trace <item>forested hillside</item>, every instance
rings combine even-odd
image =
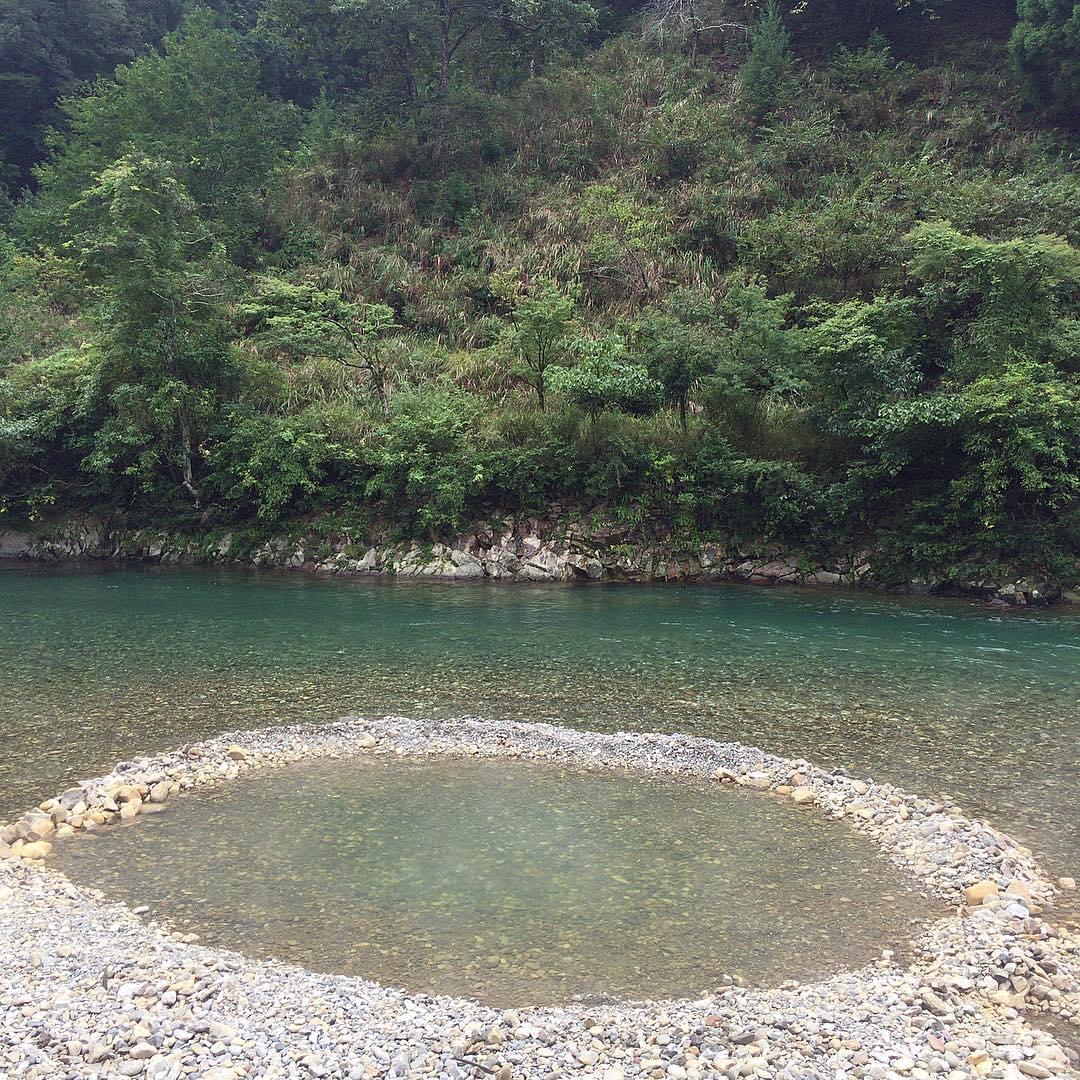
[[[325,530],[379,527],[433,539],[495,514],[586,515],[629,525],[630,533],[824,552],[857,543],[893,573],[1030,571],[1074,582],[1080,550],[1080,186],[1080,5],[1068,0],[785,0],[648,0],[224,0],[199,8],[174,0],[0,1],[0,527],[44,521],[70,510],[124,511],[135,522],[277,530],[301,517]]]

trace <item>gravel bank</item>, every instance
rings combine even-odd
[[[758,1077],[774,1080],[1023,1077],[1080,1080],[1074,1059],[1038,1022],[1048,1012],[1080,1032],[1080,941],[1053,929],[1052,907],[1057,887],[1045,878],[1026,849],[950,804],[932,803],[898,790],[741,746],[682,736],[601,735],[545,725],[388,718],[230,734],[157,757],[121,763],[113,773],[70,789],[0,832],[0,1076],[236,1080],[242,1077],[563,1077],[621,1078]],[[875,964],[816,984],[760,990],[727,987],[702,1000],[498,1011],[464,1000],[411,995],[359,979],[315,974],[279,963],[256,961],[178,937],[96,892],[77,888],[48,864],[52,847],[78,833],[159,809],[184,791],[305,758],[346,756],[359,753],[506,755],[715,779],[783,796],[867,834],[929,894],[949,903],[953,913],[928,927],[907,968],[886,954]]]

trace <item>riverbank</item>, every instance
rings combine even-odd
[[[825,560],[769,546],[758,550],[731,550],[712,542],[689,544],[634,540],[626,528],[507,517],[494,526],[487,522],[446,541],[405,541],[384,536],[359,537],[310,528],[271,537],[225,529],[190,534],[75,516],[37,528],[0,531],[0,558],[55,562],[84,559],[190,565],[244,565],[332,575],[390,575],[398,577],[529,582],[584,581],[668,582],[741,581],[764,586],[781,584],[924,595],[966,595],[1000,605],[1080,604],[1080,584],[1031,576],[989,576],[982,579],[951,573],[899,580],[879,569],[872,552],[850,552]]]
[[[610,1080],[634,1077],[848,1077],[861,1078],[1080,1077],[1064,1046],[1037,1025],[1041,1013],[1080,1023],[1080,941],[1058,932],[1048,919],[1057,889],[1021,846],[947,802],[932,803],[894,788],[735,744],[675,735],[602,735],[549,726],[463,720],[431,722],[389,718],[227,734],[168,754],[121,763],[113,773],[70,789],[8,828],[36,835],[0,862],[0,925],[11,957],[0,973],[0,1065],[27,1078],[140,1076],[172,1080],[189,1073],[216,1080],[265,1075],[367,1078],[496,1076],[501,1080],[575,1075]],[[411,995],[359,979],[324,975],[205,947],[89,890],[78,889],[48,865],[50,843],[76,842],[67,834],[133,820],[191,790],[310,757],[431,753],[489,757],[505,756],[709,779],[759,790],[762,798],[785,797],[870,837],[887,857],[953,910],[926,929],[907,968],[886,953],[874,965],[818,983],[762,991],[728,987],[697,1001],[582,1005],[498,1011],[461,999]]]

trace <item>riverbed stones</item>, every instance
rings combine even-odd
[[[40,859],[12,858],[0,862],[0,936],[6,951],[0,970],[0,1075],[32,1080],[142,1076],[163,1080],[322,1076],[375,1080],[385,1077],[613,1080],[759,1077],[763,1080],[968,1080],[972,1077],[1080,1079],[1068,1047],[1038,1025],[1040,1013],[1066,1026],[1080,1024],[1080,941],[1044,919],[1055,891],[1025,848],[950,805],[746,747],[677,735],[602,735],[549,726],[461,720],[435,722],[389,717],[228,735],[153,758],[122,763],[114,774],[82,785],[64,808],[85,807],[54,832],[54,841],[72,843],[88,828],[109,829],[136,797],[116,799],[118,785],[135,787],[142,806],[171,806],[175,793],[225,782],[254,768],[282,767],[300,759],[353,753],[506,756],[732,783],[761,790],[754,798],[793,798],[800,787],[815,796],[804,807],[869,836],[891,861],[915,874],[924,890],[949,904],[949,914],[924,928],[906,960],[885,952],[877,963],[815,984],[764,990],[725,985],[695,1001],[577,1004],[500,1012],[469,1001],[413,995],[353,978],[321,974],[203,947],[190,935],[176,935],[98,893],[77,888]],[[168,782],[168,803],[152,803],[153,786]],[[8,848],[40,844],[19,832]],[[979,885],[983,894],[975,904],[964,892]]]

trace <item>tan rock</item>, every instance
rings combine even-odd
[[[40,817],[30,821],[29,830],[33,837],[43,839],[53,834],[55,830],[55,826],[51,818],[45,817]]]
[[[1005,891],[1005,895],[1009,897],[1017,897],[1026,900],[1032,900],[1032,891],[1027,884],[1017,879],[1010,881]]]
[[[816,802],[816,794],[809,788],[805,786],[801,786],[793,789],[791,793],[792,801],[799,805],[809,805]]]
[[[371,733],[365,732],[359,739],[359,745],[363,748],[369,749],[375,747],[377,743],[377,741]]]
[[[246,761],[249,755],[244,749],[236,745],[232,745],[227,750],[227,754],[230,759],[237,761]]]
[[[1061,889],[1069,891],[1077,889],[1075,878],[1064,876],[1058,879],[1058,884]]]
[[[995,882],[988,880],[983,880],[963,890],[964,899],[969,906],[977,906],[983,903],[987,898],[1000,896],[999,889]]]
[[[119,817],[123,820],[129,820],[137,816],[141,809],[143,804],[141,799],[132,799],[124,802],[121,807]]]
[[[53,846],[50,842],[42,840],[32,842],[23,844],[19,853],[21,858],[25,860],[39,860],[44,858],[51,853]]]
[[[149,800],[151,803],[158,804],[166,802],[170,794],[170,786],[168,781],[160,781],[152,786],[149,791]]]
[[[57,828],[55,835],[57,840],[64,840],[69,838],[75,834],[75,830],[70,824],[63,824]]]
[[[771,788],[771,780],[767,775],[751,773],[740,777],[737,782],[743,786],[756,790],[767,790]]]

